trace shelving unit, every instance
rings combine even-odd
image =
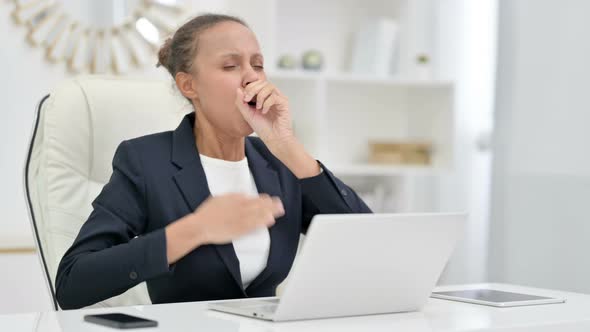
[[[452,81],[429,79],[412,79],[393,75],[388,77],[369,75],[363,75],[345,72],[341,73],[332,73],[298,70],[271,69],[271,71],[267,71],[267,75],[268,75],[276,79],[289,80],[312,80],[319,81],[338,82],[366,84],[375,84],[394,85],[414,87],[428,87],[452,85]]]
[[[337,163],[333,165],[330,165],[333,172],[343,176],[429,176],[438,175],[444,173],[445,169],[441,169],[433,167],[423,166],[407,166],[401,165],[397,166],[387,165],[380,165],[368,163],[352,163],[348,164],[344,163]]]
[[[237,0],[230,0],[227,6],[228,12],[245,18],[257,35],[266,59],[267,76],[289,97],[296,134],[310,152],[339,176],[346,177],[358,191],[368,196],[388,196],[397,203],[388,205],[396,211],[410,211],[425,204],[417,200],[416,178],[431,179],[453,168],[454,117],[453,106],[454,83],[421,75],[416,59],[419,54],[433,55],[434,35],[433,0],[318,0],[254,0],[244,4]],[[350,66],[352,56],[354,33],[363,22],[383,17],[396,20],[399,26],[397,49],[394,70],[384,75],[351,73]],[[433,145],[432,161],[430,165],[393,165],[373,164],[369,162],[369,141],[427,142]],[[290,54],[299,59],[305,51],[314,49],[320,52],[325,60],[321,71],[317,72],[300,69],[286,70],[277,68],[278,58],[284,54]],[[428,181],[420,181],[422,187],[428,187]],[[381,211],[382,205],[374,210]],[[437,62],[432,58],[431,65]]]
[[[289,96],[294,119],[295,131],[306,147],[327,162],[333,162],[333,168],[349,174],[368,175],[391,175],[433,173],[437,170],[451,167],[452,156],[452,82],[425,82],[394,79],[375,79],[343,75],[333,76],[319,74],[297,73],[290,75],[270,73],[269,77],[283,92]],[[368,164],[368,143],[372,140],[413,140],[431,142],[434,147],[432,166],[382,165]]]

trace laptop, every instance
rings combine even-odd
[[[290,273],[289,279],[280,298],[242,299],[210,303],[209,309],[272,321],[284,321],[390,313],[417,311],[426,303],[458,240],[462,235],[466,222],[466,214],[323,214],[314,216],[306,237],[305,243]]]

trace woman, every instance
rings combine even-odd
[[[122,142],[114,155],[112,176],[93,203],[93,211],[59,265],[56,282],[57,299],[62,309],[81,308],[120,294],[141,282],[146,281],[152,303],[225,299],[245,297],[273,296],[277,285],[287,276],[295,255],[300,234],[306,231],[313,216],[319,213],[357,213],[371,211],[354,192],[308,154],[293,134],[288,100],[276,87],[266,80],[259,46],[254,34],[240,18],[209,14],[196,17],[181,27],[162,47],[159,53],[159,64],[168,70],[180,91],[194,106],[195,111],[184,118],[176,130],[137,138]],[[255,131],[259,138],[247,137]]]

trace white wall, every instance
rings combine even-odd
[[[590,29],[590,2],[583,0],[505,0],[500,2],[500,17],[495,149],[490,268],[491,280],[578,291],[590,292],[590,211],[588,207],[590,198],[590,155],[588,151],[590,116],[589,84],[590,70],[590,39],[587,34]]]
[[[49,311],[53,309],[49,290],[41,269],[37,255],[34,253],[22,253],[0,254],[0,265],[2,273],[0,273],[0,315],[4,314],[37,311]]]
[[[437,2],[437,7],[439,20],[436,26],[438,44],[435,49],[439,77],[456,81],[455,102],[455,158],[453,171],[440,177],[438,193],[440,211],[463,211],[469,214],[467,229],[448,266],[441,283],[469,283],[487,281],[487,258],[491,169],[491,154],[489,150],[478,148],[478,143],[490,133],[493,123],[493,107],[496,55],[497,0],[442,0]]]

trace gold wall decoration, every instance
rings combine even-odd
[[[15,6],[12,16],[16,23],[28,28],[27,40],[33,45],[44,48],[46,59],[53,63],[66,62],[68,70],[74,73],[103,73],[124,74],[134,67],[141,67],[147,64],[153,65],[155,61],[153,55],[157,50],[163,38],[173,33],[178,26],[189,16],[189,11],[184,1],[166,0],[115,0],[111,2],[100,0],[85,3],[78,0],[69,3],[64,0],[13,0]],[[92,13],[95,6],[105,7],[107,15],[102,12],[104,24],[97,24],[76,16],[82,16],[72,12],[71,7],[83,8],[87,17],[100,17],[99,13]],[[118,13],[119,20],[115,22],[109,16],[110,11]],[[122,7],[128,8],[128,13],[122,13]]]

